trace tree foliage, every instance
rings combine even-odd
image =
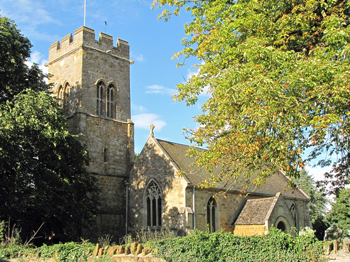
[[[203,113],[194,118],[199,128],[187,130],[188,139],[198,145],[206,145],[208,150],[200,154],[194,148],[189,154],[196,156],[198,165],[206,167],[209,172],[218,166],[222,166],[222,172],[205,182],[212,186],[219,180],[223,181],[245,174],[247,180],[256,185],[262,184],[265,178],[279,169],[283,169],[289,177],[297,177],[304,166],[313,159],[321,158],[318,164],[322,166],[332,165],[332,171],[326,174],[331,189],[344,186],[349,180],[349,132],[350,128],[349,81],[350,2],[338,0],[295,0],[291,1],[269,0],[254,1],[250,0],[235,1],[225,0],[155,0],[153,5],[157,7],[169,5],[173,11],[165,9],[160,16],[168,19],[171,14],[178,15],[182,7],[191,12],[193,20],[185,25],[186,38],[181,40],[185,48],[174,56],[195,57],[200,61],[198,74],[177,86],[179,93],[174,98],[191,106],[196,103],[200,94],[207,89],[210,96],[202,107]]]
[[[300,177],[299,177],[293,181],[310,197],[309,207],[310,217],[312,222],[312,226],[316,236],[320,240],[324,240],[324,232],[329,226],[328,222],[325,219],[327,208],[328,201],[323,192],[318,190],[315,182],[313,177],[304,169],[300,173]]]
[[[84,146],[78,141],[77,137],[68,132],[63,111],[54,98],[50,96],[44,75],[37,66],[29,68],[25,65],[25,60],[29,55],[30,42],[21,35],[13,22],[4,17],[0,17],[0,24],[2,28],[0,32],[1,45],[0,90],[0,197],[0,221],[11,219],[11,224],[22,229],[22,236],[26,238],[44,222],[41,233],[65,233],[75,236],[79,235],[81,228],[93,220],[97,206],[97,188],[95,179],[86,172],[85,164],[88,160],[88,154]],[[3,57],[8,61],[3,61]]]
[[[3,103],[17,94],[28,88],[39,91],[47,90],[47,85],[45,82],[45,77],[41,70],[39,69],[37,64],[33,64],[30,68],[23,62],[30,57],[30,49],[32,46],[28,38],[24,37],[17,28],[13,21],[6,17],[0,17],[0,103]]]
[[[338,192],[334,203],[332,203],[332,208],[331,212],[328,213],[326,217],[329,222],[331,225],[335,224],[343,230],[350,230],[350,212],[349,214],[350,206],[350,188],[345,188],[347,189],[343,189]]]

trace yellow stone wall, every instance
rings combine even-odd
[[[263,225],[236,225],[233,232],[235,234],[233,235],[242,236],[249,236],[256,235],[261,236],[265,234],[267,232],[265,226]]]

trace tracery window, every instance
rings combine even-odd
[[[295,225],[294,225],[298,232],[299,228],[299,219],[296,205],[294,204],[296,203],[293,203],[290,208],[290,210],[292,214]]]
[[[153,181],[151,181],[148,186],[147,188],[146,195],[147,217],[147,226],[161,226],[162,222],[161,211],[162,213],[162,205],[161,192],[157,184]]]
[[[108,86],[107,93],[107,117],[113,118],[114,116],[113,103],[114,87],[112,84]]]
[[[216,221],[215,216],[216,218],[216,202],[214,198],[215,197],[211,197],[208,202],[207,205],[207,224],[209,228],[209,232],[211,233],[216,231]]]
[[[102,105],[103,99],[103,94],[104,84],[101,82],[99,82],[97,86],[96,104],[96,114],[98,115],[102,115],[103,113]]]

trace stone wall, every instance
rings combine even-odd
[[[95,239],[106,234],[113,235],[116,241],[125,234],[126,212],[126,189],[125,182],[128,178],[134,159],[134,126],[131,121],[130,102],[130,72],[129,47],[128,42],[118,39],[117,47],[113,46],[113,37],[103,33],[99,33],[99,40],[95,40],[95,30],[85,27],[79,27],[75,32],[62,38],[61,42],[56,42],[51,45],[49,53],[49,72],[52,76],[49,81],[53,84],[53,95],[61,98],[60,102],[66,113],[69,130],[75,134],[82,134],[79,138],[81,142],[85,144],[89,153],[90,161],[86,170],[97,177],[100,189],[101,204],[97,218],[97,224],[93,229],[83,231],[88,238]],[[113,98],[113,117],[107,117],[107,88],[111,83],[114,87]],[[97,86],[100,82],[104,84],[102,96],[102,109],[97,113]]]
[[[259,199],[265,197],[270,197],[274,195],[262,194],[253,192],[246,197],[239,197],[239,192],[231,191],[226,192],[225,196],[217,193],[221,191],[215,188],[209,189],[203,189],[195,188],[195,200],[196,204],[195,209],[195,221],[196,229],[203,231],[207,231],[207,205],[209,200],[213,195],[217,195],[216,212],[216,231],[232,232],[236,230],[233,224],[244,205],[247,199]],[[289,197],[282,197],[281,201],[278,204],[276,209],[271,215],[268,227],[275,226],[275,228],[279,217],[282,216],[286,218],[289,226],[288,230],[293,227],[301,227],[310,226],[308,217],[309,215],[308,208],[305,200]],[[189,185],[186,189],[186,206],[189,207],[193,210],[193,187]],[[289,209],[293,203],[296,207],[298,215],[297,216],[298,222],[296,223]],[[255,228],[249,230],[254,232]],[[261,232],[260,228],[258,232]]]
[[[308,206],[305,200],[290,197],[282,195],[279,199],[269,219],[268,224],[269,229],[272,226],[277,227],[277,225],[281,220],[286,226],[286,231],[290,231],[292,228],[296,228],[299,233],[300,228],[311,227],[310,222]],[[297,212],[296,217],[291,210],[291,205],[295,205]]]
[[[261,236],[265,234],[267,231],[265,226],[263,225],[236,225],[233,232],[235,234],[233,235],[242,236],[248,236],[257,235]]]
[[[54,84],[53,89],[53,93],[57,96],[60,86],[64,88],[68,83],[71,89],[67,96],[68,103],[67,107],[68,115],[77,111],[84,112],[92,115],[96,114],[96,84],[100,79],[107,86],[110,82],[115,86],[116,90],[114,98],[114,104],[116,112],[116,119],[126,122],[130,118],[130,71],[129,46],[127,42],[119,39],[117,41],[118,47],[113,47],[113,37],[100,32],[99,42],[95,40],[95,30],[85,27],[75,30],[74,37],[70,34],[63,38],[60,44],[58,41],[51,45],[49,53],[49,74],[51,74],[50,82]],[[107,107],[104,100],[103,108]],[[104,110],[103,114],[105,117],[106,113]]]
[[[89,172],[94,173],[123,176],[123,177],[127,178],[132,166],[134,154],[133,152],[134,148],[133,141],[134,125],[131,121],[127,123],[115,120],[88,115],[81,113],[76,113],[74,116],[68,119],[68,127],[70,131],[76,134],[83,134],[80,138],[83,144],[87,145],[90,158],[89,166],[87,167]]]
[[[131,173],[130,180],[130,219],[131,231],[139,230],[147,227],[145,204],[145,190],[150,180],[154,180],[160,187],[162,192],[162,227],[167,227],[175,229],[183,229],[183,217],[180,213],[185,206],[185,190],[187,183],[184,178],[177,175],[177,171],[175,167],[163,152],[154,138],[149,138],[146,144],[137,160]]]
[[[235,212],[240,205],[241,200],[238,196],[238,194],[227,194],[225,199],[223,195],[218,195],[218,200],[216,204],[216,231],[232,232],[233,228],[232,223],[234,216]],[[207,204],[210,198],[214,195],[218,193],[218,190],[203,189],[195,188],[195,219],[196,229],[203,231],[207,231]],[[193,190],[191,186],[186,189],[186,206],[190,207],[193,211]]]

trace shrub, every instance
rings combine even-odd
[[[32,246],[25,248],[23,246],[19,245],[14,246],[0,249],[0,258],[4,259],[19,258],[17,257],[27,256],[39,258],[43,259],[50,258],[54,258],[58,261],[78,261],[79,258],[82,258],[85,262],[87,258],[86,252],[90,249],[94,248],[93,244],[88,242],[78,243],[70,242],[70,243],[51,245],[53,246],[48,246],[44,244],[42,247],[36,248]]]
[[[293,237],[292,235],[284,233],[276,229],[272,229],[267,236],[255,236],[245,237],[237,236],[227,233],[208,233],[198,232],[194,235],[180,238],[181,237],[157,241],[150,243],[153,248],[157,249],[157,256],[169,261],[199,261],[203,262],[208,261],[282,261],[286,262],[289,261],[322,261],[323,251],[323,246],[322,242],[307,236]]]
[[[135,235],[133,236],[129,234],[123,237],[120,241],[121,244],[125,244],[128,245],[134,242],[141,243],[145,243],[149,241],[157,241],[159,240],[173,238],[177,236],[177,232],[167,227],[159,230],[152,230],[149,228],[146,229],[142,228],[141,230],[137,231]]]

